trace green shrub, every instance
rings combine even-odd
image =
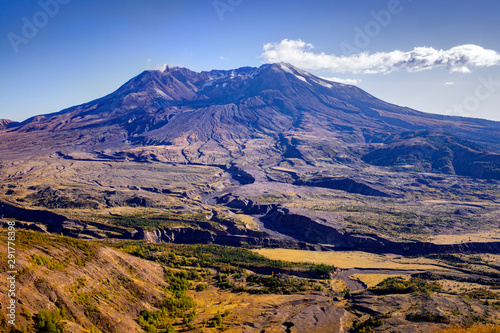
[[[379,294],[402,294],[416,292],[423,292],[428,293],[441,291],[441,286],[436,282],[429,282],[425,280],[418,278],[411,277],[408,281],[400,277],[392,277],[384,280],[374,287],[368,289]]]
[[[212,317],[211,323],[213,327],[222,327],[223,325],[223,321],[222,317],[219,313],[215,315],[213,319]]]
[[[317,275],[317,277],[322,279],[326,279],[330,278],[330,274],[334,273],[336,268],[332,265],[320,264],[315,264],[309,268],[309,270],[312,274]]]
[[[284,275],[278,275],[268,276],[256,274],[252,274],[246,277],[246,281],[253,284],[259,285],[265,287],[262,289],[249,289],[248,292],[255,293],[265,293],[288,294],[314,289],[315,284],[302,279],[295,278]]]
[[[195,319],[196,311],[189,311],[196,306],[194,299],[185,294],[193,284],[185,277],[192,277],[196,278],[196,274],[192,274],[187,271],[174,271],[170,270],[165,273],[164,278],[169,284],[168,290],[172,296],[164,299],[156,304],[156,307],[160,309],[155,311],[145,309],[141,312],[137,320],[138,324],[147,332],[175,332],[174,328],[172,324],[177,318],[183,318],[184,325],[187,325]]]
[[[406,319],[410,321],[417,322],[423,322],[442,323],[450,323],[450,319],[446,317],[432,312],[418,312],[416,313],[411,313],[406,316]]]
[[[189,280],[184,277],[186,275],[185,271],[174,272],[170,270],[165,273],[164,277],[166,281],[169,285],[168,289],[171,294],[176,297],[181,297],[191,288],[192,284]]]
[[[63,318],[59,310],[52,311],[46,310],[40,310],[35,317],[35,326],[36,332],[43,333],[64,333],[64,326],[61,322]]]
[[[203,291],[207,289],[207,284],[205,283],[200,283],[202,284],[198,284],[195,289],[195,290],[199,292]]]
[[[50,259],[45,256],[40,254],[41,255],[33,255],[29,257],[29,260],[31,264],[36,265],[46,265],[50,263],[51,261],[51,259]]]
[[[379,317],[371,317],[371,315],[368,319],[362,322],[356,322],[350,330],[350,332],[355,333],[369,333],[374,332],[372,328],[373,327],[379,327],[383,325],[383,320]]]

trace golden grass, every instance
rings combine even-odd
[[[489,325],[477,325],[470,327],[465,328],[467,327],[454,326],[442,329],[440,329],[434,332],[435,333],[500,333],[500,324],[491,324]]]
[[[336,279],[329,280],[329,284],[332,289],[337,292],[339,292],[345,290],[347,287],[348,289],[346,282],[339,278],[334,278]]]
[[[242,214],[237,214],[237,218],[246,226],[246,228],[254,230],[258,230],[258,225],[255,221],[254,218],[248,215]]]
[[[476,283],[456,281],[452,280],[439,280],[438,283],[442,286],[443,290],[452,292],[457,293],[463,293],[469,291],[483,289],[487,289],[495,293],[495,292],[499,293],[494,289],[491,289],[490,287]]]
[[[320,263],[334,266],[345,269],[356,268],[388,269],[407,270],[442,270],[449,271],[449,269],[444,268],[435,264],[435,260],[424,258],[406,258],[401,256],[373,254],[359,251],[325,252],[301,250],[283,249],[257,249],[252,250],[271,259],[282,260],[297,262],[307,262]]]
[[[493,254],[489,253],[491,254],[482,254],[476,255],[482,258],[482,260],[492,263],[498,266],[500,265],[500,254]]]
[[[496,242],[500,241],[500,231],[484,231],[486,232],[472,233],[457,235],[437,235],[431,238],[430,241],[437,244],[454,244],[464,242]]]

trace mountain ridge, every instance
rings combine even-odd
[[[35,116],[16,124],[10,124],[0,135],[8,145],[0,146],[1,151],[9,150],[13,145],[28,155],[59,150],[78,150],[91,151],[108,149],[123,151],[136,147],[159,146],[169,147],[162,150],[165,160],[176,162],[215,164],[264,162],[269,159],[278,162],[293,150],[297,156],[312,156],[304,162],[314,165],[320,159],[329,163],[346,162],[363,163],[360,154],[374,149],[390,135],[411,131],[432,131],[444,134],[448,133],[483,145],[485,151],[500,152],[500,122],[430,114],[385,102],[354,86],[325,80],[288,64],[279,63],[231,70],[218,70],[194,72],[186,68],[168,67],[163,71],[156,70],[144,71],[104,97],[50,114]]]

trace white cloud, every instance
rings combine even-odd
[[[379,52],[370,54],[365,52],[348,56],[337,56],[333,54],[317,53],[313,52],[314,46],[301,40],[291,40],[285,39],[278,43],[268,43],[264,45],[261,57],[272,63],[281,62],[286,62],[301,68],[313,70],[325,70],[335,73],[349,73],[364,74],[387,73],[403,70],[413,72],[432,69],[445,66],[450,72],[471,73],[470,67],[485,67],[500,65],[500,54],[493,50],[489,50],[477,45],[469,44],[457,46],[447,50],[437,50],[431,47],[416,47],[412,50],[404,52],[399,50],[388,52]]]
[[[219,56],[221,57],[218,57],[218,59],[223,61],[228,60],[228,59],[223,56]]]
[[[163,65],[159,65],[154,68],[154,70],[157,70],[163,72],[166,70],[167,66],[167,64],[161,64]]]
[[[449,81],[443,83],[446,85],[453,85],[456,83]]]
[[[334,77],[326,78],[328,77],[320,77],[325,80],[341,83],[344,84],[355,85],[359,84],[361,81],[362,80],[354,79],[345,79]]]
[[[159,64],[154,67],[152,67],[152,59],[150,58],[149,57],[146,61],[146,69],[149,70],[155,70],[163,72],[167,68],[167,64]]]

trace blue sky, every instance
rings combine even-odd
[[[257,66],[270,61],[287,61],[320,76],[339,79],[356,84],[373,95],[393,103],[429,112],[500,120],[500,38],[499,1],[356,0],[299,1],[293,0],[145,0],[141,1],[119,0],[43,0],[37,1],[3,0],[0,4],[0,117],[21,121],[33,115],[54,112],[104,96],[140,72],[166,64],[182,66],[195,70],[228,69],[246,66]]]

